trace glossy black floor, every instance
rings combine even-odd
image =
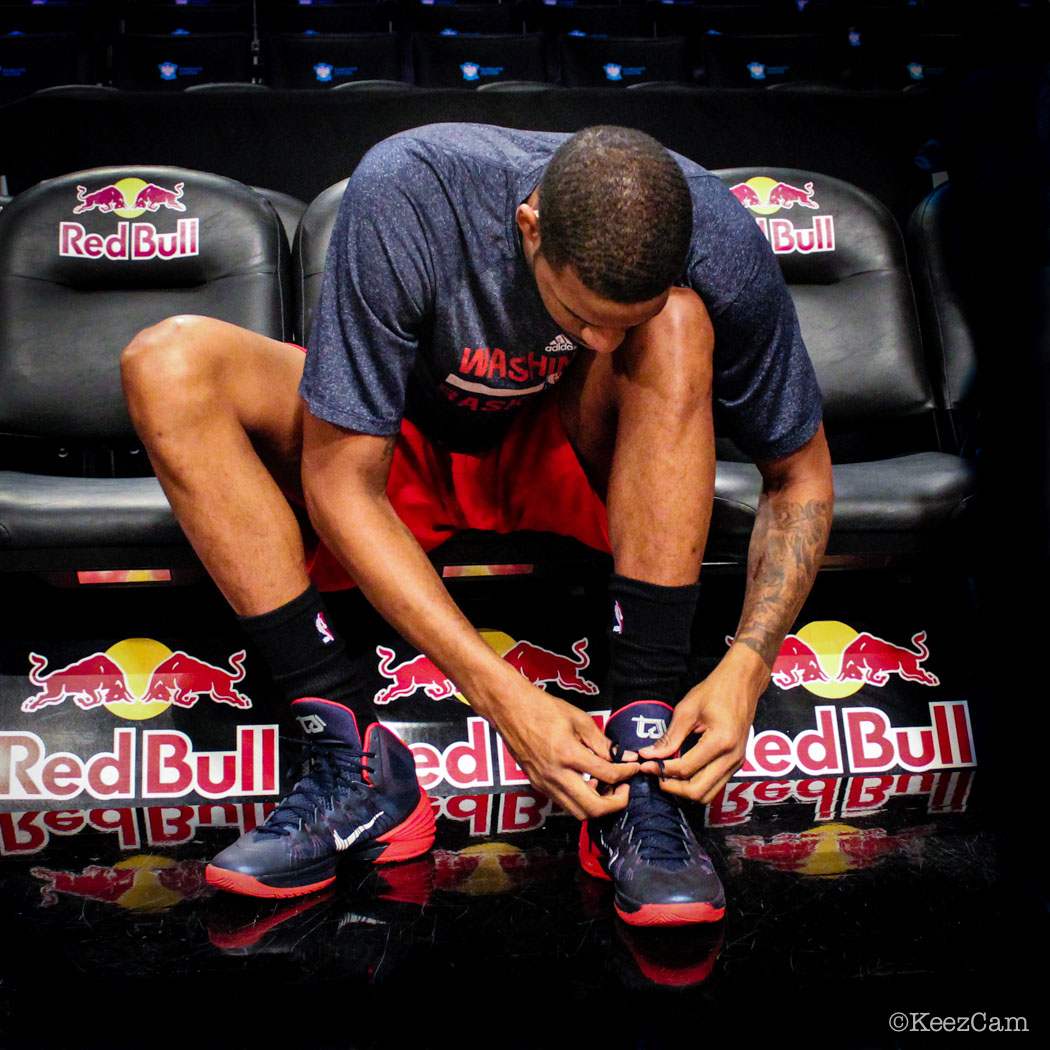
[[[203,881],[203,862],[264,813],[267,794],[206,804],[198,780],[172,788],[176,759],[155,780],[171,797],[145,799],[147,773],[136,765],[132,797],[120,799],[110,773],[79,790],[88,755],[117,754],[135,733],[135,759],[146,765],[150,726],[173,755],[180,732],[199,750],[230,750],[239,710],[213,693],[139,721],[74,696],[22,710],[31,698],[49,697],[48,675],[108,650],[136,696],[164,652],[193,653],[255,704],[250,721],[286,725],[250,650],[241,677],[234,654],[245,645],[209,586],[63,589],[20,577],[3,581],[11,622],[0,653],[0,786],[5,792],[0,815],[0,1045],[23,1047],[446,1047],[481,1043],[497,1048],[743,1046],[905,1047],[959,1039],[988,1045],[1000,1024],[1037,1036],[1045,1027],[1045,787],[1027,765],[1045,750],[1034,715],[1046,692],[1017,695],[1040,642],[1006,629],[1000,591],[987,604],[964,571],[823,572],[795,631],[824,661],[823,697],[814,693],[811,656],[785,662],[755,725],[766,737],[755,774],[737,776],[718,803],[693,814],[727,886],[728,917],[714,927],[656,932],[631,929],[612,916],[610,888],[582,874],[576,859],[577,825],[516,782],[512,765],[453,695],[434,701],[393,673],[413,654],[351,596],[335,600],[332,611],[377,687],[406,691],[380,710],[409,740],[431,744],[425,768],[439,813],[436,849],[419,861],[378,869],[346,868],[329,891],[279,904],[213,893]],[[601,697],[579,691],[603,670],[604,624],[600,583],[583,579],[492,578],[449,581],[459,601],[496,646],[527,639],[548,655],[548,687],[592,711],[603,710]],[[696,632],[696,676],[717,658],[734,626],[742,588],[738,574],[706,573]],[[848,646],[862,635],[868,640],[867,677],[847,680]],[[964,1021],[984,1034],[933,1036]],[[120,641],[154,641],[136,657]],[[377,644],[395,651],[382,665],[377,672]]]

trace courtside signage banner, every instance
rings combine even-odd
[[[63,804],[135,805],[165,800],[207,801],[234,798],[270,798],[279,792],[279,729],[270,709],[255,702],[256,684],[248,681],[245,650],[204,652],[194,646],[173,649],[155,638],[125,638],[113,643],[43,646],[26,654],[27,673],[21,678],[8,675],[2,679],[4,721],[0,722],[0,806],[6,809]]]

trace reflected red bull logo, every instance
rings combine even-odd
[[[860,632],[840,621],[813,621],[786,638],[774,663],[772,681],[779,689],[786,690],[801,687],[824,699],[843,699],[865,686],[884,687],[894,678],[928,687],[939,686],[940,678],[924,666],[930,656],[925,629],[912,634],[909,644],[899,644],[866,631]]]
[[[45,883],[41,888],[41,905],[47,907],[56,904],[60,895],[112,904],[128,910],[143,912],[166,911],[179,902],[211,895],[214,891],[207,885],[204,862],[195,860],[178,862],[164,856],[138,856],[121,861],[112,866],[92,865],[76,872],[38,867],[31,868],[30,874]]]
[[[175,231],[160,232],[152,222],[119,221],[113,234],[90,232],[79,222],[64,221],[59,224],[59,254],[63,257],[117,261],[182,258],[199,254],[199,218],[177,219]],[[77,187],[77,203],[72,210],[74,216],[94,211],[107,215],[112,214],[122,220],[133,220],[146,213],[156,213],[162,209],[185,213],[187,207],[182,201],[185,183],[180,182],[169,188],[137,178],[125,178],[111,184],[91,189],[82,185]]]
[[[569,654],[558,653],[525,640],[515,640],[505,633],[491,630],[481,630],[481,635],[492,648],[532,683],[545,690],[548,686],[592,696],[599,694],[599,687],[580,673],[589,666],[588,639],[583,637],[571,645]],[[379,658],[378,671],[391,683],[375,694],[374,703],[387,704],[394,700],[414,695],[420,691],[433,700],[454,698],[466,702],[455,684],[423,654],[397,664],[394,650],[378,645],[376,651]]]
[[[796,208],[814,211],[820,210],[813,182],[808,182],[799,187],[765,176],[756,176],[730,187],[730,192],[751,212],[776,254],[827,252],[835,250],[834,216],[830,215],[814,216],[810,227],[797,227],[791,219],[775,216],[777,212]]]
[[[48,670],[48,658],[36,653],[30,653],[29,683],[39,691],[22,702],[21,711],[31,713],[69,701],[84,711],[102,707],[122,718],[141,720],[156,716],[172,706],[191,708],[202,697],[240,709],[252,708],[252,700],[235,687],[244,677],[245,650],[230,654],[227,668],[214,665],[181,650],[174,652],[160,642],[147,638],[123,639],[103,652],[96,652],[65,665]]]
[[[759,861],[777,870],[818,877],[838,877],[853,871],[872,867],[889,857],[903,857],[913,863],[920,863],[924,842],[935,830],[932,825],[907,828],[898,833],[890,833],[882,828],[861,829],[847,824],[833,823],[821,825],[800,833],[786,832],[769,837],[730,835],[725,839],[738,869],[740,860]]]

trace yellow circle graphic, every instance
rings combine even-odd
[[[751,188],[762,202],[768,202],[771,192],[778,184],[777,180],[766,176],[756,176],[747,180],[746,185]],[[780,205],[763,204],[749,205],[749,210],[753,213],[761,215],[770,215],[780,210]]]
[[[117,899],[118,906],[125,909],[141,912],[154,912],[165,911],[181,901],[182,897],[177,893],[164,887],[154,873],[159,869],[175,867],[175,863],[172,859],[161,856],[138,855],[118,862],[112,866],[117,870],[133,869],[137,872],[131,887]]]
[[[859,829],[850,825],[834,823],[817,826],[802,833],[801,837],[808,840],[816,839],[816,846],[803,865],[797,869],[799,874],[830,877],[839,876],[854,868],[855,864],[842,849],[842,838],[859,835]]]
[[[135,177],[129,177],[117,181],[114,185],[123,193],[125,201],[130,203],[127,207],[115,209],[115,213],[122,218],[135,218],[143,214],[146,209],[131,206],[136,201],[141,190],[149,184],[145,180]]]
[[[804,688],[817,696],[828,699],[841,699],[856,693],[863,685],[863,681],[836,681],[841,669],[843,650],[859,635],[855,629],[841,621],[813,621],[796,632],[796,636],[813,650],[821,667],[829,681],[810,681],[801,683]]]
[[[132,638],[118,641],[105,652],[124,672],[128,690],[136,697],[141,697],[147,692],[153,670],[165,659],[172,655],[172,651],[162,643],[148,638]],[[119,717],[131,720],[145,720],[156,716],[167,710],[170,705],[167,701],[133,702],[117,702],[104,704],[107,710]]]

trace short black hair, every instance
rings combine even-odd
[[[674,284],[682,273],[692,233],[692,206],[690,190],[681,167],[660,143],[640,130],[611,126],[595,126],[579,131],[556,150],[540,181],[538,198],[540,250],[555,272],[570,264],[585,286],[600,296],[621,304],[651,300]]]

